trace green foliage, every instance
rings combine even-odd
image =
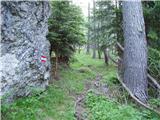
[[[114,17],[114,10],[113,12],[114,7],[111,1],[98,1],[94,4],[96,4],[96,6],[93,10],[93,15],[91,17],[91,22],[92,22],[88,28],[89,29],[90,29],[92,35],[91,37],[92,41],[90,42],[95,43],[96,43],[98,47],[97,48],[98,50],[102,50],[102,51],[108,47],[115,42],[115,36],[113,34],[109,34],[111,30],[111,27],[109,27],[112,22],[112,20]]]
[[[160,106],[160,99],[150,99],[149,102],[154,108],[159,108]]]
[[[122,6],[121,1],[117,1],[115,6],[113,10],[113,15],[114,13],[115,17],[113,17],[111,24],[109,26],[110,30],[111,29],[109,33],[110,34],[115,34],[116,41],[117,41],[123,45],[124,38],[123,35],[123,29],[122,14]]]
[[[106,75],[103,77],[103,81],[107,83],[107,85],[112,86],[116,84],[117,82],[118,84],[118,81],[116,77],[115,79],[116,74],[114,73],[109,73],[109,75]]]
[[[85,72],[83,73],[79,72],[79,67],[85,66],[84,65],[84,63],[87,67],[89,65],[97,67],[98,66],[102,64],[103,64],[103,62],[99,60],[95,60],[95,62],[90,56],[86,56],[84,55],[86,54],[82,53],[80,54],[76,54],[74,58],[77,61],[72,62],[70,68],[63,68],[62,66],[60,74],[61,77],[59,81],[54,81],[53,85],[50,85],[45,92],[42,93],[34,91],[34,95],[30,97],[23,98],[17,99],[14,103],[10,104],[6,104],[2,105],[2,110],[1,108],[2,116],[2,120],[43,120],[47,119],[60,120],[73,120],[75,119],[74,114],[74,100],[72,97],[72,95],[80,93],[85,88],[84,83],[86,80],[90,80],[94,78],[95,76],[95,72],[91,70],[90,72]],[[83,60],[86,59],[86,62]]]
[[[88,93],[87,99],[86,100],[86,104],[89,108],[92,115],[91,116],[91,120],[141,120],[142,118],[141,114],[137,110],[132,107],[128,105],[119,105],[116,103],[112,101],[107,99],[103,96],[97,96],[92,93]]]
[[[83,53],[80,54],[75,54],[74,59],[74,60],[71,64],[71,68],[63,68],[63,67],[59,70],[61,70],[60,75],[61,77],[59,81],[54,81],[54,85],[50,85],[48,89],[44,92],[40,94],[40,92],[36,93],[38,92],[35,91],[33,96],[31,97],[21,98],[12,104],[7,105],[9,104],[2,105],[2,120],[39,120],[43,119],[68,120],[74,120],[74,101],[71,96],[73,94],[77,94],[81,92],[84,88],[84,83],[86,80],[90,80],[94,78],[97,72],[97,71],[101,71],[105,73],[106,73],[107,68],[103,65],[103,61],[101,60],[94,60],[88,55],[86,55]],[[84,65],[86,67],[85,68],[89,70],[89,71],[81,73],[78,69],[83,68]]]
[[[91,72],[91,69],[87,67],[80,67],[79,70],[81,73]]]
[[[65,119],[69,118],[68,120],[72,119],[74,117],[73,114],[73,108],[70,106],[73,106],[73,104],[70,98],[66,96],[63,90],[56,86],[50,86],[47,91],[42,94],[30,97],[18,99],[17,101],[11,104],[8,104],[2,105],[2,120],[35,120],[51,118],[59,119],[59,116],[65,117],[67,118]],[[62,115],[62,113],[57,113],[57,111],[61,111],[65,111],[64,112],[63,116]],[[62,109],[60,110],[57,109]],[[65,105],[65,109],[64,107]]]
[[[147,1],[143,2],[143,7],[144,15],[145,23],[147,38],[150,48],[151,47],[155,49],[160,50],[160,38],[159,40],[160,36],[160,24],[159,20],[160,22],[160,16],[156,13],[160,13],[160,1]]]
[[[85,43],[84,38],[83,30],[84,24],[83,15],[82,17],[81,9],[77,6],[73,5],[71,2],[67,1],[53,1],[51,2],[52,6],[52,14],[50,19],[49,20],[49,33],[47,37],[49,40],[51,44],[51,51],[53,51],[55,52],[57,56],[62,56],[70,58],[72,56],[76,49],[76,47]]]
[[[89,67],[92,71],[92,72],[101,70],[102,72],[106,72],[104,71],[108,69],[106,67],[105,65],[104,65],[102,60],[97,59],[93,59],[88,55],[87,55],[83,52],[79,53],[81,54],[75,54],[75,58],[76,58],[78,62],[71,64],[71,68],[72,67],[79,69],[81,67]],[[102,70],[105,70],[103,71]]]
[[[75,54],[74,59],[76,60],[71,63],[70,68],[61,68],[61,73],[60,71],[61,76],[60,80],[54,81],[53,85],[50,85],[47,90],[42,93],[38,90],[38,94],[35,89],[33,96],[18,99],[18,100],[11,104],[2,105],[2,120],[43,120],[47,119],[64,120],[73,120],[75,119],[74,115],[75,109],[73,96],[79,94],[84,90],[85,84],[84,84],[86,80],[90,80],[95,79],[97,72],[103,76],[102,81],[112,86],[117,84],[115,77],[117,75],[115,74],[116,70],[114,66],[110,66],[106,67],[103,62],[103,60],[96,59],[92,59],[89,55],[85,55],[83,52],[80,54]],[[130,104],[127,105],[119,104],[117,102],[110,100],[103,96],[99,96],[95,95],[91,92],[90,92],[85,99],[85,103],[89,113],[87,115],[90,120],[159,120],[160,118],[156,115],[149,111],[143,109],[135,108]],[[159,99],[153,99],[149,102],[155,106],[159,106]],[[87,72],[79,72],[80,67],[82,70],[83,68],[87,69]]]
[[[123,105],[119,104],[114,101],[112,101],[103,96],[97,96],[91,92],[89,93],[88,94],[85,103],[87,105],[89,113],[88,112],[90,120],[159,120],[160,118],[151,112],[149,111],[143,110],[142,112],[130,105]]]
[[[148,44],[148,63],[149,73],[160,83],[160,16],[156,13],[160,13],[160,1],[146,1],[144,2],[143,3],[143,8],[145,24],[147,40]],[[151,91],[153,89],[149,89],[150,91],[152,96],[156,96],[156,95],[155,91]]]
[[[150,40],[158,40],[158,36],[156,32],[154,31],[149,31],[148,35],[147,35]]]
[[[160,80],[160,51],[157,50],[149,47],[149,51],[148,62],[149,71],[153,77],[154,76],[157,80]]]
[[[103,60],[96,59],[96,60],[92,59],[89,55],[85,55],[86,54],[82,52],[81,54],[75,54],[74,60],[71,64],[70,68],[65,68],[61,67],[60,77],[61,76],[60,80],[56,81],[51,85],[43,93],[39,92],[34,92],[34,95],[29,97],[19,99],[12,104],[8,104],[2,105],[2,120],[45,120],[49,119],[58,120],[75,120],[74,114],[75,110],[74,105],[75,102],[73,98],[75,94],[76,95],[80,93],[84,90],[85,85],[84,83],[89,81],[95,79],[96,75],[98,72],[103,76],[102,81],[112,86],[116,83],[115,75],[116,70],[114,66],[111,65],[106,67],[103,62]],[[86,98],[86,105],[89,111],[88,116],[89,120],[140,120],[138,119],[145,120],[159,120],[160,118],[151,112],[145,110],[139,111],[139,109],[135,109],[131,104],[126,105],[118,104],[117,102],[106,99],[104,96],[99,96],[92,94],[94,93],[89,93]],[[80,72],[79,69],[84,67],[84,68],[90,70],[86,72]],[[158,101],[153,100],[152,103],[157,105]]]

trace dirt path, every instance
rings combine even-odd
[[[75,116],[77,120],[87,120],[87,115],[84,103],[85,102],[85,98],[89,90],[90,91],[91,89],[94,90],[95,94],[100,94],[107,95],[107,93],[108,89],[106,85],[105,85],[100,82],[102,78],[102,75],[98,74],[97,74],[95,78],[96,79],[92,79],[94,80],[88,82],[88,80],[85,84],[85,88],[84,90],[80,95],[76,96],[75,107]]]

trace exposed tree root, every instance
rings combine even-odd
[[[145,104],[139,100],[139,99],[134,96],[134,95],[129,89],[122,81],[119,75],[117,73],[117,77],[119,81],[125,89],[134,100],[140,105],[156,113],[160,116],[160,111],[156,110],[147,104]]]
[[[157,88],[159,90],[160,90],[160,86],[158,82],[149,74],[147,74],[147,77],[150,78],[148,79],[152,81]]]
[[[158,80],[154,79],[148,72],[147,76],[152,83],[156,86],[159,91],[160,89],[160,84],[156,81]],[[123,53],[124,49],[122,45],[118,42],[116,42],[117,45]],[[114,59],[110,59],[115,63],[116,63]]]

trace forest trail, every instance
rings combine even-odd
[[[20,1],[16,2],[12,1],[2,0],[2,10],[1,14],[2,20],[2,41],[0,45],[2,48],[0,59],[1,66],[0,71],[2,77],[0,94],[1,104],[1,111],[0,118],[3,120],[160,120],[160,28],[160,16],[157,14],[160,13],[160,1],[143,1],[137,0],[137,2],[112,0],[104,1],[92,0],[62,0],[44,1],[46,0],[32,2],[28,1]]]
[[[75,98],[75,103],[74,107],[75,111],[74,115],[76,118],[76,120],[91,120],[96,118],[96,117],[101,120],[101,116],[105,116],[104,115],[100,115],[101,112],[98,110],[102,110],[102,114],[103,114],[107,115],[103,118],[102,119],[109,119],[114,120],[123,119],[125,120],[134,119],[134,115],[137,116],[137,120],[145,118],[147,116],[144,116],[140,115],[140,112],[135,114],[136,110],[134,107],[131,107],[124,104],[128,104],[128,95],[119,82],[116,77],[116,71],[117,73],[116,67],[112,64],[114,63],[109,63],[112,65],[107,66],[102,63],[102,60],[98,60],[101,64],[89,64],[88,66],[88,63],[84,64],[80,64],[83,65],[80,67],[86,67],[86,66],[90,68],[92,72],[96,73],[94,78],[93,78],[90,80],[84,80],[84,88],[79,94],[74,96]],[[102,108],[99,107],[101,103],[98,99],[96,103],[91,97],[91,105],[93,101],[94,102],[93,106],[90,108],[88,107],[90,103],[85,102],[88,101],[88,95],[91,93],[96,99],[99,98],[102,100],[102,104],[105,101],[107,105],[107,101],[112,103],[108,103],[113,105],[109,105],[108,106],[102,105]],[[107,113],[105,110],[108,109],[113,115],[113,116],[108,115],[111,113],[105,114]],[[97,109],[93,113],[92,109]],[[144,110],[140,111],[142,112],[142,113],[147,111]],[[78,62],[82,62],[80,58]],[[114,113],[111,112],[113,111],[118,111]],[[121,115],[114,115],[115,114],[123,114]],[[82,56],[87,57],[87,55],[84,55]],[[124,96],[123,94],[125,93],[126,95]],[[104,111],[104,113],[103,110],[100,109],[104,109]],[[127,109],[127,113],[125,113]],[[96,111],[98,115],[96,115]],[[79,57],[79,54],[78,56],[75,57]],[[128,113],[130,111],[132,112]],[[96,105],[97,103],[97,107]]]
[[[86,110],[84,102],[86,95],[88,92],[88,91],[93,90],[99,87],[100,83],[100,81],[102,77],[103,76],[99,75],[99,72],[96,76],[96,78],[89,82],[86,82],[85,85],[85,89],[84,90],[80,95],[76,96],[75,107],[75,116],[77,120],[86,120],[87,119],[86,116],[87,118],[86,114]]]
[[[10,111],[2,111],[5,113],[3,120],[10,120],[14,119],[19,120],[96,120],[108,120],[106,119],[115,120],[140,120],[147,117],[147,120],[153,120],[149,118],[154,117],[158,120],[160,119],[154,114],[152,114],[148,111],[142,110],[141,111],[135,107],[127,101],[128,97],[126,93],[125,96],[123,90],[116,78],[116,67],[111,63],[107,67],[102,59],[92,59],[90,55],[87,55],[83,52],[79,54],[75,54],[74,58],[71,64],[70,63],[70,68],[64,68],[63,66],[59,66],[60,72],[59,71],[60,80],[55,80],[50,85],[46,91],[41,94],[34,96],[20,99],[10,106]],[[145,114],[145,116],[142,116],[143,111]]]
[[[74,115],[77,120],[84,120],[89,119],[88,117],[89,115],[88,108],[86,108],[85,101],[86,95],[87,97],[88,92],[92,91],[95,95],[98,95],[109,96],[107,82],[106,84],[105,78],[107,78],[112,79],[115,75],[115,67],[111,65],[112,66],[106,66],[104,62],[103,64],[103,59],[93,59],[88,55],[86,55],[84,53],[78,54],[75,55],[76,61],[71,64],[72,71],[73,70],[77,70],[75,71],[79,72],[79,75],[84,76],[85,73],[87,75],[81,81],[84,87],[79,91],[74,91],[70,89],[69,92],[70,96],[74,98]],[[80,86],[81,83],[77,84],[77,86]],[[75,77],[74,77],[73,80],[77,78]],[[84,61],[85,60],[87,61]]]

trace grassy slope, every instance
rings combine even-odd
[[[92,80],[96,75],[98,73],[102,74],[103,78],[103,82],[107,82],[109,85],[113,85],[114,79],[111,78],[115,77],[115,70],[114,66],[110,66],[108,67],[104,64],[103,60],[95,60],[90,57],[91,56],[86,55],[83,53],[79,54],[81,55],[77,54],[75,56],[75,62],[72,63],[70,68],[61,68],[60,76],[60,80],[58,81],[54,81],[53,85],[50,85],[48,89],[42,94],[38,96],[34,96],[17,100],[16,102],[11,105],[8,105],[2,106],[2,115],[4,120],[37,120],[35,119],[42,120],[74,120],[74,109],[75,111],[74,104],[74,100],[73,95],[77,94],[83,91],[85,81]],[[87,96],[86,106],[87,106],[90,112],[90,113],[94,113],[93,117],[91,114],[91,119],[96,120],[118,120],[118,119],[115,118],[120,118],[119,120],[129,120],[127,119],[129,118],[132,120],[138,120],[144,116],[137,110],[130,106],[126,106],[118,105],[116,103],[106,99],[105,100],[103,96],[96,96],[91,93],[90,92]],[[107,118],[102,116],[113,116],[109,118]],[[129,114],[130,110],[132,114]],[[158,117],[157,119],[155,118],[154,120],[158,120]],[[151,113],[147,113],[147,115]]]

